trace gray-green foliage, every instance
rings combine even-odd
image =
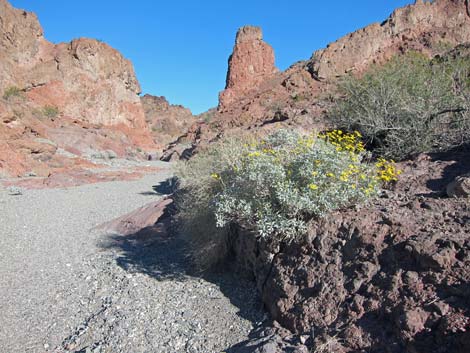
[[[222,171],[218,176],[222,189],[214,198],[217,225],[222,227],[231,222],[239,223],[246,227],[256,230],[262,237],[276,237],[282,239],[293,239],[305,233],[308,220],[322,216],[333,210],[362,202],[377,191],[378,183],[375,177],[375,168],[363,162],[364,153],[354,153],[343,149],[313,135],[304,136],[292,131],[280,130],[258,144],[248,145],[238,164],[234,168]]]
[[[59,113],[59,109],[55,106],[47,105],[42,108],[41,112],[43,116],[49,118],[53,118],[57,117]]]
[[[11,86],[7,88],[6,88],[3,95],[3,98],[8,100],[9,99],[12,97],[18,97],[22,95],[22,93],[21,89],[15,86]]]
[[[379,155],[390,158],[402,159],[416,153],[449,148],[468,140],[470,124],[469,109],[469,84],[468,79],[470,63],[469,57],[430,60],[418,53],[410,53],[406,55],[395,57],[383,66],[374,66],[360,78],[349,76],[340,81],[339,90],[342,96],[328,114],[335,124],[344,128],[359,130]]]
[[[321,216],[332,210],[362,202],[378,192],[379,184],[375,166],[365,163],[366,153],[362,151],[347,150],[346,146],[353,146],[357,141],[358,135],[351,136],[336,145],[329,142],[327,138],[319,138],[315,134],[303,136],[296,132],[281,130],[263,140],[229,140],[212,145],[208,150],[201,152],[188,161],[180,164],[176,173],[180,181],[182,191],[177,203],[179,210],[179,218],[183,226],[183,231],[195,246],[194,260],[204,265],[211,264],[225,257],[228,224],[235,223],[258,232],[259,236],[291,240],[304,234],[308,223],[312,218]]]
[[[208,268],[226,258],[227,249],[227,228],[216,227],[215,212],[213,200],[214,195],[221,191],[221,184],[211,177],[212,173],[230,168],[236,161],[237,156],[241,154],[244,142],[242,139],[233,138],[211,144],[209,149],[202,151],[187,161],[181,161],[176,167],[175,173],[179,180],[180,190],[176,196],[176,203],[178,210],[177,218],[182,232],[191,245],[192,251],[192,257],[196,265],[202,269]]]

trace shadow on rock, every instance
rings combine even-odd
[[[431,153],[430,156],[432,161],[444,164],[440,177],[428,180],[427,185],[428,188],[433,191],[433,195],[426,195],[429,196],[440,197],[445,195],[446,186],[458,176],[466,174],[470,172],[470,144],[465,144],[446,152]]]

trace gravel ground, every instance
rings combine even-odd
[[[247,338],[254,325],[264,318],[252,284],[225,274],[196,277],[186,274],[190,265],[186,259],[184,246],[179,236],[139,239],[134,236],[123,237],[104,235],[91,229],[97,225],[120,216],[160,197],[152,192],[152,186],[170,176],[168,169],[136,181],[99,183],[63,189],[25,190],[19,195],[10,195],[11,191],[0,188],[0,352],[10,353],[21,352],[220,352]]]

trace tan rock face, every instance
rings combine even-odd
[[[449,48],[461,43],[470,41],[470,6],[468,0],[436,0],[432,2],[424,1],[418,1],[414,4],[395,10],[389,18],[381,24],[375,23],[348,35],[331,44],[327,48],[314,52],[310,64],[312,74],[319,79],[332,79],[351,71],[361,71],[373,62],[382,61],[397,53],[411,49],[431,54],[437,53],[445,47]]]
[[[91,123],[107,125],[123,125],[134,128],[142,129],[146,128],[144,113],[139,100],[140,87],[137,81],[132,64],[117,51],[106,44],[92,39],[78,39],[71,42],[55,45],[44,39],[42,29],[35,15],[31,13],[11,7],[6,0],[0,0],[0,74],[0,92],[11,86],[15,86],[27,92],[29,98],[40,105],[55,105],[65,115]]]
[[[0,155],[0,175],[18,176],[31,170],[40,175],[48,175],[51,171],[76,165],[75,159],[98,154],[102,151],[111,150],[118,157],[138,156],[141,150],[153,151],[157,148],[151,136],[139,95],[141,90],[131,62],[122,57],[120,53],[106,44],[97,40],[81,38],[68,43],[53,44],[46,40],[37,18],[34,14],[14,8],[5,0],[0,0],[0,138],[2,142],[0,149],[5,152]],[[14,93],[9,98],[5,93],[10,91]],[[51,114],[46,113],[48,108],[53,110]]]
[[[223,110],[225,106],[229,105],[239,97],[245,94],[256,87],[267,78],[271,76],[278,71],[275,66],[275,61],[274,52],[270,45],[269,45],[262,40],[262,30],[258,27],[250,26],[246,26],[239,29],[237,33],[233,52],[229,59],[229,65],[225,90],[220,93],[219,98],[219,110]]]
[[[164,96],[159,97],[147,94],[140,98],[144,109],[146,121],[151,130],[152,137],[153,137],[156,144],[162,147],[175,140],[193,124],[196,120],[189,109],[181,105],[174,105],[169,103]]]

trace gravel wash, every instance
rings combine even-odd
[[[107,182],[63,189],[23,190],[20,195],[11,195],[5,188],[0,190],[0,352],[80,352],[84,353],[125,352],[221,352],[248,338],[249,332],[265,318],[253,283],[223,273],[201,277],[188,275],[191,269],[182,240],[175,236],[116,236],[103,234],[91,228],[129,212],[160,197],[152,191],[152,186],[167,179],[172,173],[167,167],[157,174],[149,175],[140,180]]]

